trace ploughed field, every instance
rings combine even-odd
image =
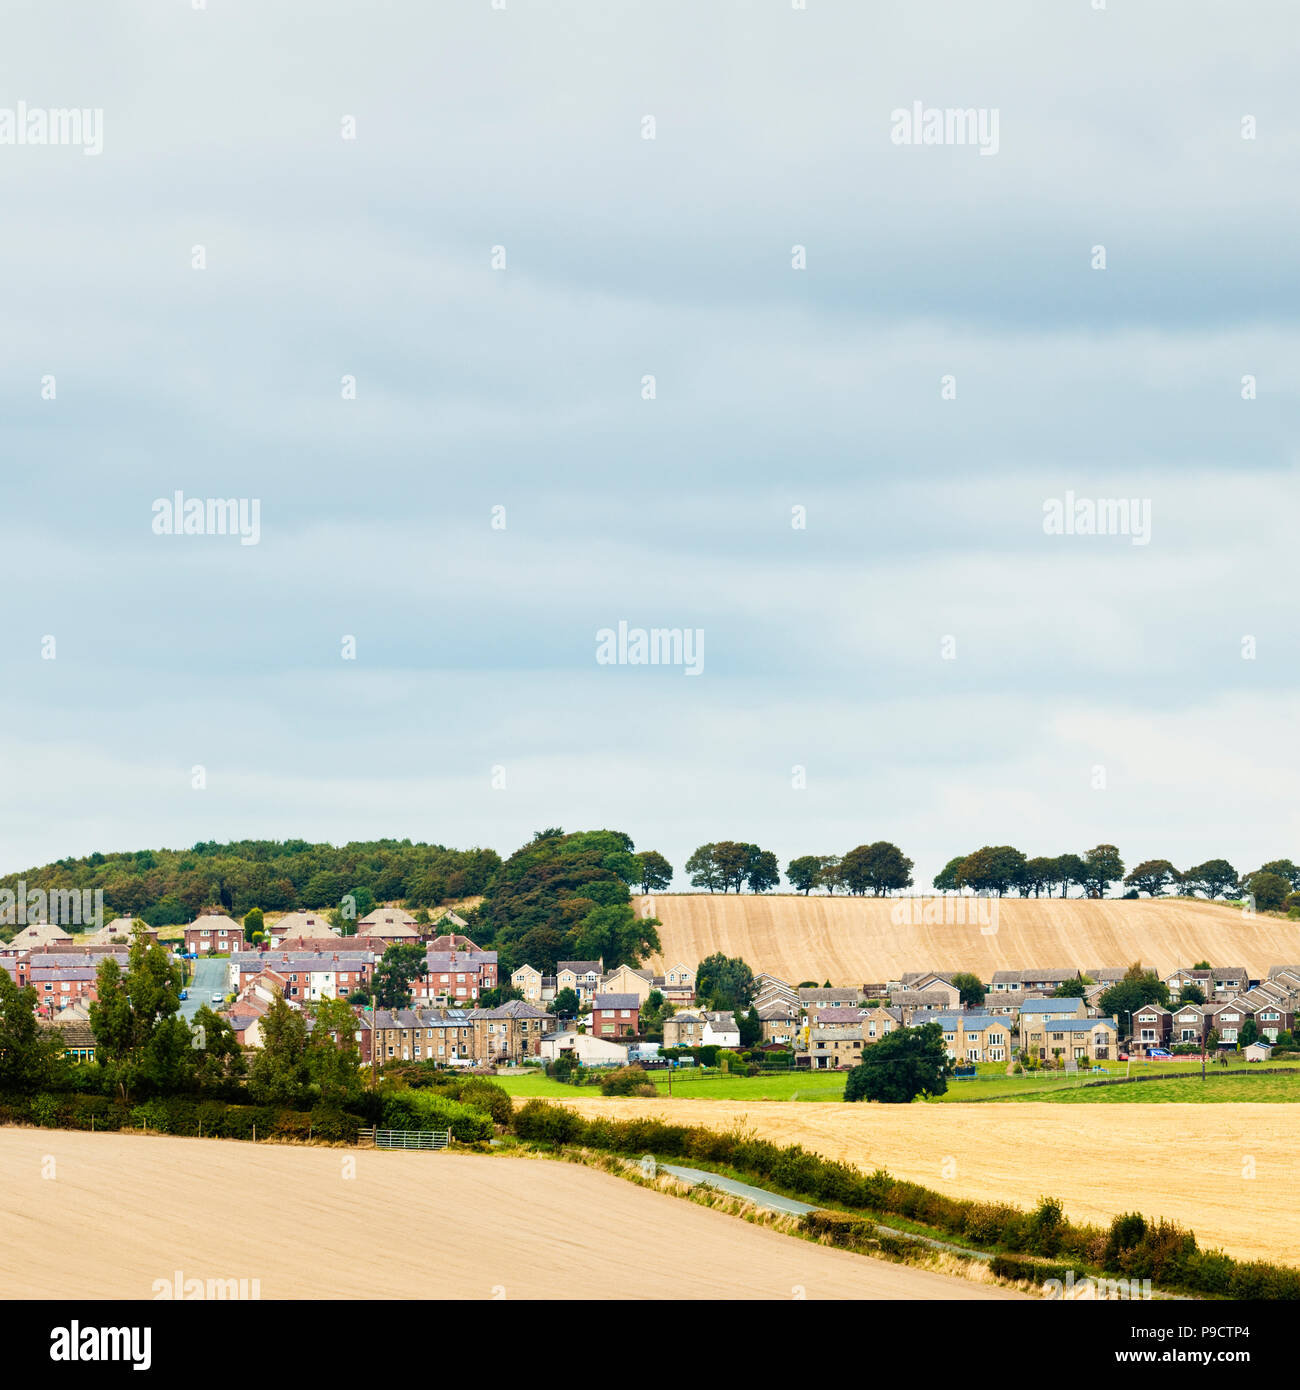
[[[1014,1292],[819,1246],[589,1168],[547,1160],[448,1153],[391,1152],[0,1127],[0,1298],[149,1299],[178,1280],[259,1280],[261,1298],[492,1299],[743,1298],[872,1298],[905,1299],[1016,1297]]]
[[[1220,1247],[1237,1256],[1300,1264],[1300,1162],[1295,1143],[1297,1111],[1287,1104],[1129,1104],[1088,1107],[1037,1102],[896,1106],[836,1103],[800,1105],[664,1098],[657,1100],[597,1098],[565,1101],[588,1117],[627,1118],[655,1114],[675,1124],[698,1124],[725,1131],[737,1124],[779,1144],[794,1143],[869,1171],[879,1168],[953,1196],[1034,1206],[1042,1194],[1060,1197],[1070,1217],[1102,1224],[1128,1210],[1173,1220],[1195,1231],[1203,1247]]]
[[[1222,904],[1176,900],[1007,899],[996,902],[996,920],[974,921],[973,900],[964,900],[970,921],[895,921],[940,901],[812,895],[661,895],[635,902],[650,905],[661,921],[662,952],[650,962],[658,970],[677,964],[692,966],[714,951],[744,958],[756,972],[767,971],[794,985],[806,979],[843,985],[888,981],[911,971],[968,969],[987,982],[1001,969],[1125,966],[1138,959],[1164,973],[1205,959],[1216,965],[1241,965],[1258,978],[1272,965],[1300,962],[1300,922],[1264,915],[1250,917]]]

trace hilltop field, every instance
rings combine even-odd
[[[909,971],[969,969],[985,981],[1001,969],[1123,966],[1138,960],[1164,973],[1205,959],[1216,965],[1242,965],[1255,977],[1263,976],[1271,965],[1300,962],[1300,922],[1267,915],[1248,916],[1222,904],[1176,900],[1005,899],[997,902],[994,922],[898,924],[892,916],[922,900],[809,895],[661,894],[633,900],[638,906],[649,905],[661,922],[662,953],[650,962],[657,971],[679,962],[691,966],[715,951],[744,958],[755,971],[768,971],[792,984],[807,979],[841,985],[888,981]]]

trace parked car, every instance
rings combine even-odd
[[[187,989],[182,989],[179,996],[180,1000],[184,1001],[188,999],[189,995]]]
[[[211,1002],[214,1004],[220,1004],[224,1002],[224,994],[217,992],[211,994]]]

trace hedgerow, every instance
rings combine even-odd
[[[850,1213],[819,1211],[809,1228],[830,1236],[866,1238],[854,1225],[853,1212],[864,1211],[903,1217],[975,1244],[999,1249],[992,1268],[1013,1278],[1063,1277],[1067,1258],[1135,1278],[1149,1279],[1166,1290],[1247,1299],[1300,1299],[1300,1269],[1264,1261],[1241,1262],[1220,1251],[1200,1250],[1194,1233],[1164,1220],[1152,1222],[1134,1213],[1116,1217],[1109,1229],[1069,1221],[1057,1199],[1046,1196],[1029,1212],[1007,1204],[961,1200],[877,1170],[867,1175],[851,1165],[823,1158],[799,1145],[780,1147],[741,1131],[719,1132],[700,1126],[673,1125],[655,1117],[621,1121],[601,1118],[589,1121],[566,1107],[532,1099],[514,1113],[513,1130],[520,1139],[556,1146],[571,1145],[613,1152],[692,1158],[732,1169],[808,1199],[850,1208]],[[1017,1254],[1047,1257],[1053,1264],[1015,1258]]]

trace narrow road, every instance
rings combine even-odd
[[[195,969],[194,979],[188,987],[188,999],[181,1001],[180,1014],[188,1022],[192,1021],[199,1008],[205,1004],[213,1008],[218,1007],[211,1002],[211,995],[219,992],[224,997],[228,991],[228,976],[229,960],[222,958],[201,958],[194,963]]]

